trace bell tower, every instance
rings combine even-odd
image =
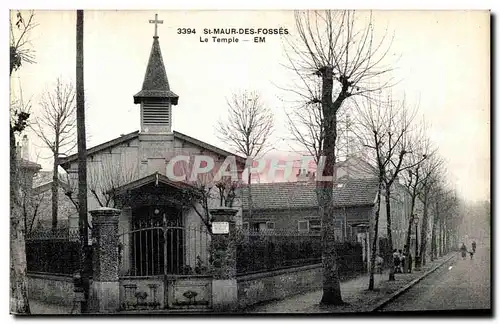
[[[134,96],[134,104],[140,104],[141,128],[141,133],[161,134],[167,133],[171,133],[172,129],[172,105],[177,105],[179,96],[171,91],[161,53],[157,31],[157,25],[164,22],[158,19],[157,13],[154,20],[148,21],[155,24],[155,33],[153,37],[153,42],[141,91]]]

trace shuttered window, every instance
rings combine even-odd
[[[166,105],[164,104],[160,105],[150,104],[144,104],[143,109],[143,124],[157,124],[166,125],[170,124],[170,105]]]

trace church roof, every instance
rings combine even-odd
[[[131,190],[139,188],[151,183],[157,183],[155,184],[161,183],[179,189],[192,188],[191,185],[184,182],[172,180],[165,176],[157,172],[149,175],[145,177],[141,178],[119,187],[114,190],[115,194],[119,195],[127,191],[127,190]]]
[[[237,162],[244,164],[246,160],[242,157],[232,153],[224,150],[212,145],[176,131],[173,132],[174,138],[190,143],[203,148],[207,150],[226,157],[229,156],[235,156]],[[114,139],[91,148],[87,149],[87,155],[89,156],[100,152],[113,147],[120,145],[138,137],[139,135],[139,131],[135,131],[131,133],[126,134]],[[60,165],[65,169],[69,167],[69,163],[76,161],[78,157],[76,152],[75,154],[62,158],[60,158]]]
[[[168,79],[163,61],[160,47],[158,37],[155,35],[153,43],[142,88],[142,90],[134,96],[134,103],[137,104],[146,99],[169,99],[173,105],[177,105],[179,96],[170,90]]]

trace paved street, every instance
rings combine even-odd
[[[478,309],[491,309],[490,292],[490,246],[479,246],[472,261],[469,256],[464,260],[457,255],[456,259],[427,277],[392,302],[385,306],[381,311],[404,311],[437,310]]]

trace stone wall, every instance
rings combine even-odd
[[[38,300],[47,303],[68,306],[73,306],[74,298],[75,297],[73,281],[71,276],[65,276],[41,274],[28,274],[29,296],[30,299]]]
[[[237,278],[238,290],[238,301],[240,309],[246,307],[262,302],[280,299],[304,292],[321,289],[322,285],[322,268],[321,264],[312,265],[288,269],[279,270],[263,273],[241,276]]]

